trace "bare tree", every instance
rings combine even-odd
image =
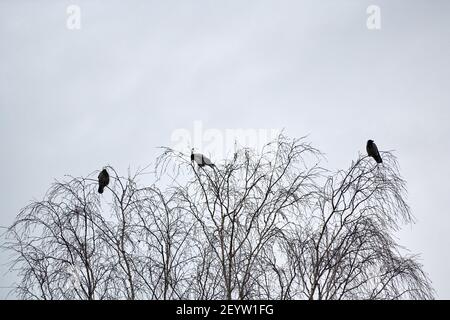
[[[410,210],[405,201],[405,181],[401,179],[394,154],[383,152],[384,164],[378,165],[366,157],[361,157],[346,170],[331,173],[320,167],[322,154],[303,139],[290,139],[281,135],[258,153],[245,148],[236,151],[232,158],[212,167],[199,167],[186,155],[165,147],[157,162],[152,184],[146,186],[139,181],[150,176],[142,170],[123,178],[110,166],[112,183],[101,197],[96,191],[95,172],[86,178],[70,178],[63,182],[55,182],[42,200],[34,202],[23,209],[7,233],[5,247],[14,253],[11,268],[17,271],[21,280],[16,287],[16,292],[21,298],[44,299],[424,299],[433,298],[433,290],[416,257],[405,255],[392,235],[403,224],[412,222]]]
[[[385,152],[383,156],[385,164],[377,167],[370,158],[364,157],[358,159],[347,171],[340,171],[327,177],[313,209],[304,215],[294,231],[283,239],[280,252],[284,255],[284,264],[277,265],[272,252],[267,259],[279,279],[278,287],[282,298],[325,299],[428,299],[433,297],[433,292],[428,279],[413,256],[402,256],[398,245],[391,234],[398,229],[400,224],[412,222],[410,210],[404,199],[405,185],[399,174],[396,159],[391,153]]]
[[[203,246],[200,251],[208,251],[211,275],[205,275],[197,285],[203,288],[220,286],[220,299],[238,299],[259,298],[255,293],[256,284],[252,274],[257,273],[261,251],[268,246],[272,246],[276,238],[282,235],[287,225],[305,210],[304,208],[311,202],[317,192],[314,178],[318,176],[320,171],[316,164],[318,160],[319,152],[306,143],[299,140],[292,141],[281,136],[275,141],[267,145],[261,154],[256,154],[247,149],[237,152],[231,161],[224,163],[219,169],[205,168],[198,168],[182,155],[167,151],[166,157],[179,162],[178,168],[185,166],[192,179],[187,178],[184,184],[174,188],[180,207],[184,208],[186,215],[192,216],[197,224],[199,232],[197,238],[202,239]],[[308,157],[316,161],[310,168],[307,164]]]
[[[54,183],[42,201],[33,202],[22,210],[15,222],[9,229],[5,246],[16,253],[11,268],[18,271],[21,281],[17,286],[17,294],[23,298],[50,299],[135,299],[140,298],[155,299],[184,297],[174,286],[182,287],[183,261],[187,252],[183,252],[182,247],[187,246],[186,237],[190,234],[188,224],[183,222],[178,209],[171,207],[171,199],[166,200],[164,194],[155,187],[138,187],[137,181],[142,171],[126,178],[119,176],[112,167],[108,169],[114,173],[112,179],[114,183],[109,187],[111,198],[107,200],[101,199],[96,192],[97,182],[92,178],[71,178],[67,181]]]

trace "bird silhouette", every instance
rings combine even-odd
[[[109,175],[106,169],[104,169],[99,173],[98,178],[99,185],[98,189],[98,193],[102,194],[104,190],[104,189],[109,183]]]
[[[370,156],[374,158],[377,163],[381,163],[383,162],[377,147],[373,140],[368,140],[367,142],[366,149],[368,156]]]
[[[208,166],[213,167],[215,166],[210,159],[205,156],[202,154],[198,153],[194,153],[194,148],[192,148],[191,151],[191,161],[195,161],[198,165],[200,167]]]

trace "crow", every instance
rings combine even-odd
[[[191,153],[191,161],[195,161],[198,165],[200,167],[208,166],[213,167],[215,166],[211,161],[210,159],[206,157],[202,154],[196,153],[194,153],[194,148],[192,148]]]
[[[368,140],[367,142],[366,149],[368,156],[370,156],[374,158],[377,163],[381,163],[383,162],[376,145],[373,140]]]
[[[106,169],[103,169],[98,176],[98,180],[99,184],[98,193],[102,194],[104,190],[104,189],[109,183],[109,175]]]

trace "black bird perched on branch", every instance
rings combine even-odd
[[[198,153],[194,153],[194,148],[192,148],[191,151],[191,161],[195,161],[198,165],[200,167],[208,166],[212,167],[216,166],[211,162],[211,160],[202,154]]]
[[[98,180],[99,184],[98,193],[102,194],[104,190],[104,189],[109,183],[109,175],[106,169],[103,169],[98,176]]]
[[[369,156],[373,157],[376,161],[377,163],[381,163],[383,162],[376,145],[373,140],[369,140],[367,141],[366,150]]]

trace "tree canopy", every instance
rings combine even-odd
[[[44,198],[23,208],[6,234],[5,248],[13,253],[11,268],[20,276],[14,292],[21,298],[42,299],[432,299],[434,294],[430,281],[415,256],[406,254],[393,235],[402,225],[414,222],[409,207],[405,200],[406,183],[400,175],[395,154],[382,151],[383,164],[377,164],[369,157],[361,155],[346,169],[332,172],[322,167],[323,155],[304,139],[292,139],[281,135],[258,152],[247,148],[238,149],[231,159],[216,162],[216,166],[199,168],[187,155],[165,147],[156,161],[154,171],[140,170],[123,176],[108,166],[111,181],[102,195],[97,194],[97,171],[85,177],[70,177],[52,184]]]

